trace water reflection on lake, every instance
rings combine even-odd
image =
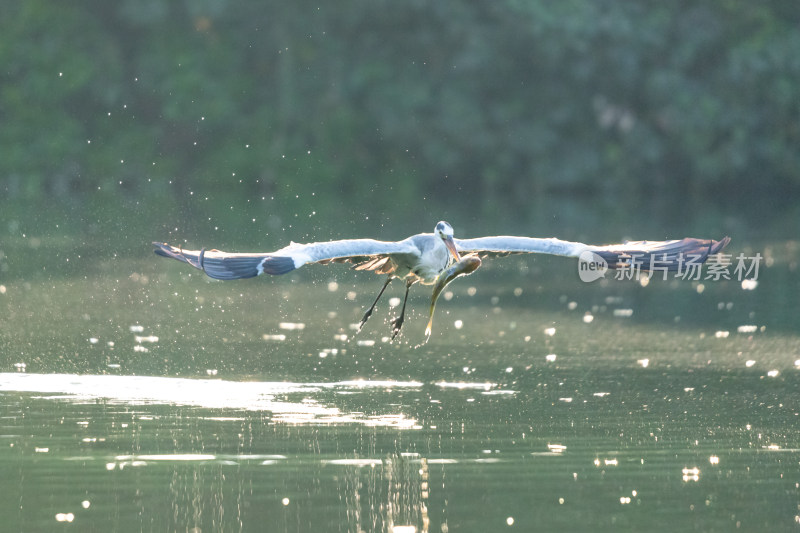
[[[648,529],[786,529],[796,522],[800,479],[795,370],[769,379],[760,371],[655,370],[635,365],[609,370],[586,365],[554,368],[545,361],[535,372],[510,372],[506,383],[459,381],[294,383],[124,376],[0,373],[3,410],[0,461],[4,490],[2,514],[16,530],[52,530],[58,521],[70,521],[81,530],[158,531],[488,531],[512,526],[521,530]]]
[[[439,304],[432,340],[420,348],[430,295],[425,291],[412,293],[410,314],[400,341],[391,343],[385,305],[358,335],[352,328],[381,283],[338,271],[335,283],[328,277],[216,283],[161,263],[157,269],[148,261],[115,264],[108,274],[53,281],[4,280],[0,303],[7,315],[0,336],[0,514],[8,531],[304,531],[617,531],[758,531],[795,529],[800,521],[800,345],[793,308],[798,290],[797,251],[766,269],[755,287],[732,283],[584,284],[560,273],[559,261],[507,262],[507,271],[487,269],[449,287]]]

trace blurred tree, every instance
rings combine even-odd
[[[510,0],[488,3],[430,2],[258,3],[230,0],[166,3],[154,0],[80,1],[67,4],[32,0],[0,6],[0,146],[0,184],[8,194],[38,197],[52,191],[85,194],[122,182],[133,194],[148,180],[166,180],[174,191],[205,190],[247,195],[314,192],[335,210],[344,198],[360,197],[376,215],[396,204],[418,204],[420,198],[453,194],[456,201],[492,212],[498,206],[523,209],[544,192],[704,195],[720,189],[783,190],[800,187],[800,108],[796,94],[800,83],[800,4],[791,1],[758,3],[724,0],[633,3],[617,0],[547,2]]]

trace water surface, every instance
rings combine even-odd
[[[790,257],[766,270],[756,288],[743,288],[740,283],[614,283],[587,285],[562,272],[564,263],[508,261],[506,270],[488,268],[448,287],[454,294],[439,301],[432,339],[423,345],[429,293],[412,292],[412,312],[399,342],[389,342],[389,298],[359,335],[352,328],[380,285],[379,278],[355,278],[345,271],[230,284],[211,282],[176,265],[112,260],[93,275],[59,280],[7,280],[0,295],[5,313],[0,374],[0,513],[9,531],[432,531],[732,531],[794,530],[800,522],[800,425],[797,392],[800,379],[800,344],[786,292],[796,291]]]

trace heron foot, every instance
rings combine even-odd
[[[371,307],[367,311],[363,316],[360,322],[359,323],[357,331],[360,332],[364,326],[371,315],[374,309],[375,308]]]
[[[402,326],[404,322],[404,315],[401,315],[391,320],[392,330],[392,341],[400,334]]]

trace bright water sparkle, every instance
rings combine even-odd
[[[492,284],[484,275],[478,291],[452,283],[453,298],[439,302],[441,316],[430,342],[417,350],[427,312],[411,313],[400,342],[389,343],[386,304],[359,334],[350,329],[371,297],[360,280],[357,303],[344,296],[355,285],[342,276],[333,291],[327,278],[319,283],[264,283],[246,291],[175,272],[174,277],[142,276],[38,284],[4,283],[7,333],[0,384],[0,512],[10,532],[74,527],[86,531],[451,531],[784,530],[797,527],[800,499],[800,415],[796,399],[800,384],[800,341],[778,311],[766,312],[751,298],[771,289],[769,275],[755,289],[707,284],[702,294],[692,287],[584,287],[573,280],[537,291],[533,281]],[[426,309],[429,295],[411,295],[411,309]],[[33,327],[43,334],[25,336]]]

